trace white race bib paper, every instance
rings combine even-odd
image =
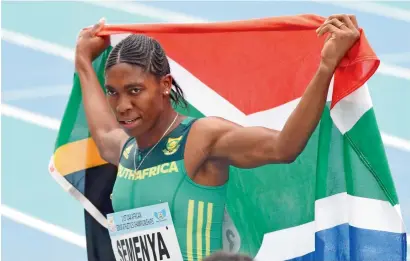
[[[178,242],[169,208],[168,203],[163,203],[159,204],[125,211],[113,213],[107,215],[108,223],[108,227],[115,256],[117,261],[145,261],[149,260],[154,261],[170,260],[175,261],[183,261],[180,248]]]

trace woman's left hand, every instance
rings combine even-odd
[[[351,15],[333,15],[328,18],[316,31],[319,36],[329,33],[321,52],[321,64],[326,66],[330,70],[334,71],[339,64],[342,59],[350,49],[356,42],[360,37],[360,33],[358,29],[358,25],[355,16]]]

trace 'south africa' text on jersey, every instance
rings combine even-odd
[[[177,164],[174,160],[173,162],[168,162],[155,166],[141,170],[136,171],[131,169],[126,168],[120,164],[118,170],[118,174],[117,172],[118,177],[131,180],[141,180],[147,178],[148,178],[161,174],[168,174],[179,171],[178,168]]]

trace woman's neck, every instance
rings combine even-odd
[[[174,118],[176,118],[178,114],[175,110],[171,109],[161,114],[152,128],[137,138],[138,147],[142,149],[150,147],[155,145],[162,137],[169,133],[178,126],[179,120]],[[167,131],[165,135],[164,134]]]

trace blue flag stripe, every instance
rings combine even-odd
[[[406,251],[407,245],[405,233],[396,233],[364,229],[351,226],[347,224],[343,224],[330,229],[327,229],[316,233],[315,240],[315,246],[316,250],[303,256],[291,259],[288,261],[319,261],[323,260],[354,261],[368,260],[373,261],[405,261],[406,257]]]

